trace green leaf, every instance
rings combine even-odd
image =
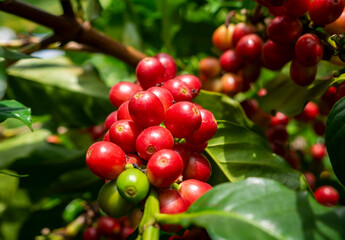
[[[87,20],[92,21],[98,18],[100,15],[102,11],[102,6],[100,4],[99,0],[87,0],[86,3],[86,16],[85,16]]]
[[[264,177],[276,180],[293,189],[299,190],[307,188],[303,175],[299,172],[292,169],[285,160],[272,152],[266,140],[256,133],[244,127],[228,122],[218,123],[218,130],[215,136],[210,140],[206,149],[207,153],[229,181],[234,182],[240,181],[249,177]]]
[[[86,204],[85,200],[79,198],[71,201],[65,208],[62,214],[64,221],[68,223],[72,221],[83,211],[84,211],[84,205]]]
[[[340,240],[345,238],[345,232],[342,230],[345,223],[345,207],[340,207],[329,208],[318,204],[306,191],[296,192],[272,180],[260,178],[250,178],[237,183],[227,183],[219,185],[206,193],[192,205],[189,208],[186,213],[174,215],[161,214],[157,216],[157,222],[171,224],[181,224],[186,227],[192,224],[205,228],[210,236],[213,240],[224,239],[254,239],[258,240],[309,239],[325,239]]]
[[[103,122],[106,117],[114,108],[110,103],[108,97],[109,89],[99,78],[93,68],[84,68],[73,65],[67,58],[58,58],[44,61],[36,59],[22,60],[8,70],[9,76],[7,96],[16,99],[24,104],[30,106],[34,115],[51,114],[56,123],[68,126],[80,128],[84,126],[88,126]]]
[[[0,57],[1,57],[8,60],[18,60],[22,59],[33,58],[32,56],[24,54],[20,52],[18,52],[4,48],[0,47]]]
[[[247,127],[253,127],[254,124],[247,118],[239,102],[238,102],[227,96],[223,94],[207,91],[202,89],[197,98],[193,101],[200,105],[204,108],[212,112],[217,120],[224,120],[241,125]]]
[[[0,122],[2,122],[8,118],[15,118],[21,121],[26,125],[33,131],[33,129],[31,123],[31,109],[18,102],[15,100],[4,100],[0,101]]]
[[[0,170],[0,174],[4,174],[9,176],[21,178],[22,177],[27,177],[30,175],[26,175],[18,174],[9,170]]]
[[[316,80],[311,85],[304,87],[298,86],[290,79],[288,71],[289,65],[283,70],[283,73],[279,74],[273,79],[264,86],[267,91],[267,95],[259,98],[258,100],[261,108],[268,113],[279,111],[289,116],[294,116],[298,114],[303,110],[306,103],[315,98],[317,98],[323,95],[329,87],[332,81],[330,75],[334,69],[340,68],[325,61],[322,61],[318,66],[318,71]]]
[[[341,183],[345,186],[345,163],[344,158],[345,150],[344,146],[345,138],[345,98],[342,98],[334,105],[329,115],[327,120],[325,142],[326,140],[326,145],[329,157],[335,174]]]

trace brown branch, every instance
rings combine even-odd
[[[80,19],[67,17],[63,15],[61,16],[56,16],[18,0],[0,2],[0,10],[4,11],[29,20],[54,30],[56,35],[62,43],[66,43],[70,41],[75,41],[82,44],[85,44],[95,49],[97,49],[101,52],[115,57],[133,66],[135,66],[141,59],[145,57],[145,54],[129,46],[127,46],[109,37],[95,29],[87,22],[82,22]]]
[[[61,5],[63,10],[63,15],[70,18],[75,18],[75,16],[73,8],[71,4],[70,0],[60,0]]]

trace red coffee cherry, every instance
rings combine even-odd
[[[317,105],[313,102],[309,101],[311,102],[308,102],[304,108],[304,109],[301,114],[297,115],[296,118],[303,121],[307,122],[315,120],[319,114],[319,109]]]
[[[146,129],[141,132],[137,138],[136,143],[136,149],[138,153],[139,156],[148,161],[151,156],[159,150],[164,149],[173,149],[174,144],[174,140],[172,135],[168,129],[158,126],[154,126]]]
[[[184,167],[188,165],[188,163],[190,155],[190,151],[187,147],[186,144],[175,142],[174,145],[173,150],[178,153],[181,157],[183,161]]]
[[[308,33],[307,33],[303,35],[297,40],[295,47],[295,58],[298,62],[300,64],[307,67],[311,67],[315,65],[320,62],[323,56],[323,47],[321,42],[317,35]]]
[[[326,185],[321,187],[320,187],[314,192],[315,198],[320,204],[327,206],[332,206],[336,205],[339,201],[339,194],[337,190],[331,186]]]
[[[281,16],[278,16],[273,19],[269,24],[267,27],[267,36],[273,41],[277,43],[286,44],[292,44],[298,39],[302,32],[302,24],[298,18],[295,18],[284,15]]]
[[[121,172],[125,169],[126,159],[125,153],[123,151],[120,147],[113,143],[105,141],[100,141],[91,145],[88,150],[86,156],[86,163],[91,172],[101,178],[111,180],[116,179]]]
[[[322,100],[330,104],[331,105],[333,105],[336,101],[336,96],[337,88],[333,87],[335,86],[330,86],[324,94],[323,93]]]
[[[225,73],[221,78],[222,87],[222,91],[226,94],[230,96],[234,96],[235,95],[241,91],[243,87],[243,81],[241,77],[241,76],[238,75],[233,73]]]
[[[109,93],[109,99],[112,104],[113,105],[118,108],[123,102],[127,101],[136,93],[142,90],[142,89],[139,85],[129,82],[124,81],[116,84],[112,87]]]
[[[168,90],[169,90],[173,97],[176,102],[185,101],[190,101],[193,99],[193,95],[192,91],[188,85],[180,80],[176,78],[174,79],[172,79],[164,83],[162,87],[167,89]]]
[[[251,63],[246,63],[239,72],[238,74],[242,79],[242,91],[250,90],[248,89],[245,88],[245,84],[248,83],[252,83],[256,81],[260,75],[261,71],[261,62],[259,61]]]
[[[156,95],[150,92],[146,91],[142,91],[137,93],[133,96],[129,102],[128,107],[129,112],[131,117],[136,124],[145,127],[153,126],[158,125],[163,121],[164,117],[164,108],[162,103]]]
[[[214,116],[210,111],[201,108],[200,112],[202,121],[200,126],[198,130],[191,136],[186,138],[186,141],[193,144],[201,144],[208,141],[209,140],[214,136],[217,130],[217,122]]]
[[[196,76],[189,74],[183,74],[176,77],[176,79],[178,79],[185,83],[191,90],[192,92],[192,98],[195,98],[199,93],[201,89],[201,84],[200,80]]]
[[[289,163],[292,168],[296,170],[300,169],[301,164],[301,160],[298,154],[295,150],[291,150],[287,151],[284,157],[285,160]]]
[[[126,164],[134,164],[134,163],[140,167],[140,166],[144,165],[144,160],[142,158],[135,154],[127,153],[126,156]]]
[[[136,140],[141,131],[141,128],[136,124],[132,121],[128,120],[119,120],[112,125],[109,131],[109,135],[111,142],[112,142],[118,145],[126,153],[136,153]]]
[[[97,228],[93,227],[89,227],[85,229],[83,233],[82,240],[100,240],[100,235]]]
[[[206,142],[199,144],[193,144],[186,142],[185,145],[186,148],[190,151],[201,153],[205,150],[208,145],[208,142]]]
[[[269,141],[273,142],[274,141],[278,141],[283,143],[287,142],[289,137],[288,133],[286,129],[286,126],[282,125],[276,125],[271,127],[266,130],[266,135],[269,140]]]
[[[335,102],[339,101],[339,100],[345,96],[345,82],[341,82],[343,83],[339,83],[341,84],[337,87],[335,97]]]
[[[232,37],[232,43],[233,47],[236,47],[237,44],[240,39],[244,36],[250,34],[255,33],[255,27],[252,25],[247,24],[242,22],[235,24],[235,26],[234,31]]]
[[[199,72],[209,78],[213,78],[218,76],[221,72],[221,68],[220,63],[218,58],[214,57],[204,57],[206,58],[202,58],[199,62]]]
[[[325,156],[327,152],[326,147],[324,144],[320,143],[315,143],[317,144],[313,144],[310,149],[310,153],[313,159],[313,160],[318,162],[322,161]]]
[[[137,79],[141,87],[145,90],[149,88],[160,84],[165,81],[165,69],[164,67],[158,59],[154,57],[145,57],[138,63],[136,69],[136,73]]]
[[[310,18],[314,23],[314,24],[322,26],[333,22],[340,17],[344,9],[344,1],[342,0],[313,0],[309,8],[309,12]]]
[[[310,67],[306,67],[300,64],[298,61],[294,60],[293,60],[290,66],[290,76],[293,82],[298,85],[301,86],[306,86],[311,84],[315,79],[317,71],[317,65],[312,66]]]
[[[211,167],[210,162],[200,153],[195,152],[191,152],[188,164],[185,168],[183,172],[183,179],[187,180],[188,179],[196,179],[205,182],[208,180],[211,175],[212,170]]]
[[[103,138],[103,141],[107,141],[110,142],[109,131],[109,129],[105,134]]]
[[[158,197],[160,210],[161,213],[170,214],[175,214],[184,212],[188,209],[188,205],[189,206],[187,202],[176,189],[159,189],[158,193]],[[178,225],[161,225],[161,229],[164,231],[169,232],[175,232],[181,229],[182,227]]]
[[[159,53],[154,56],[154,57],[158,59],[164,67],[165,68],[164,77],[164,81],[167,81],[174,78],[176,76],[177,68],[175,61],[173,57],[166,53]]]
[[[278,155],[284,157],[286,153],[286,149],[285,144],[279,141],[270,141],[270,145],[272,149],[273,152]]]
[[[220,56],[220,64],[223,70],[227,72],[230,72],[235,73],[241,69],[243,65],[241,61],[240,62],[237,56],[236,57],[235,51],[234,49],[230,49],[226,51]]]
[[[316,185],[316,179],[315,175],[311,172],[305,172],[303,173],[306,180],[309,186],[312,190],[314,190]]]
[[[111,125],[115,122],[117,121],[117,111],[114,111],[110,113],[105,120],[105,124],[104,125],[106,129],[110,129]]]
[[[293,58],[294,54],[294,49],[293,45],[285,45],[276,43],[270,40],[269,40],[264,43],[264,44],[262,48],[262,58],[264,67],[265,67],[271,70],[278,70],[280,69]]]
[[[288,15],[292,17],[298,18],[302,16],[308,12],[310,4],[311,4],[312,0],[288,0],[283,6],[285,10],[285,14]]]
[[[152,87],[146,90],[149,92],[151,92],[157,96],[163,105],[164,109],[164,113],[174,102],[174,99],[172,95],[168,89],[160,87]]]
[[[339,18],[338,18],[333,22],[329,24],[326,25],[323,29],[328,33],[331,35],[334,34],[341,34],[345,32],[345,7],[343,11],[342,12],[342,13]]]
[[[201,124],[201,116],[200,111],[193,103],[185,101],[177,103],[173,105],[167,110],[164,121],[166,128],[171,132],[174,137],[179,138],[185,138],[190,136],[196,132],[199,128]]]
[[[313,128],[316,134],[320,136],[323,136],[325,134],[326,130],[326,126],[324,122],[320,120],[315,120],[313,124]]]
[[[189,179],[180,183],[179,186],[178,191],[182,196],[188,203],[190,205],[196,201],[198,199],[205,193],[211,189],[212,189],[212,186],[205,182],[194,179]]]
[[[270,126],[275,126],[280,125],[287,126],[287,125],[289,121],[289,117],[284,114],[280,112],[276,112],[276,115],[271,118]]]
[[[215,47],[222,51],[225,51],[231,48],[232,48],[232,37],[234,29],[234,25],[233,24],[229,24],[227,28],[224,24],[220,26],[214,31],[214,32],[212,36],[212,42]]]
[[[129,101],[124,101],[126,102],[122,103],[117,111],[117,120],[130,120],[134,121],[133,120],[130,115],[128,107]]]
[[[169,186],[175,182],[181,175],[183,170],[183,161],[180,155],[176,152],[170,149],[163,149],[158,151],[154,154],[152,156],[149,160],[147,166],[147,176],[150,183],[155,186],[159,188],[164,188]]]
[[[250,34],[243,36],[239,41],[236,46],[235,51],[236,54],[240,60],[246,63],[249,62],[254,62],[260,59],[262,44],[263,46],[262,40],[258,35],[254,34]]]
[[[108,216],[102,216],[98,219],[97,224],[98,222],[98,227],[97,227],[100,234],[101,235],[108,237],[114,237],[121,232],[121,224],[115,219]]]

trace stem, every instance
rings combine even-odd
[[[139,234],[137,238],[137,240],[141,239],[146,240],[158,240],[159,238],[159,227],[157,223],[156,222],[155,216],[160,212],[159,208],[159,204],[157,191],[153,186],[151,189],[148,197],[145,204],[145,208],[143,216],[141,221],[139,225]]]
[[[64,14],[63,15],[67,17],[74,18],[75,16],[72,5],[71,4],[70,0],[60,0],[60,1],[63,11]]]

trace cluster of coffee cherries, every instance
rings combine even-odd
[[[149,189],[153,187],[158,189],[158,196],[161,212],[169,214],[183,212],[198,198],[212,187],[207,182],[212,172],[210,162],[201,154],[217,130],[217,123],[214,114],[191,101],[199,94],[201,86],[200,80],[196,76],[187,74],[176,76],[176,63],[170,55],[164,53],[160,53],[152,57],[146,57],[139,62],[136,68],[137,83],[125,82],[119,82],[112,87],[109,94],[109,100],[118,109],[108,115],[105,121],[106,133],[102,141],[96,142],[89,147],[86,156],[86,163],[89,169],[97,176],[107,181],[100,190],[98,200],[101,208],[108,216],[117,218],[127,214],[134,208],[144,202],[149,192]],[[172,226],[161,226],[166,231],[175,231],[179,228]]]
[[[280,112],[276,112],[274,116],[264,112],[260,107],[257,100],[253,98],[242,101],[241,104],[248,118],[264,129],[268,140],[274,153],[283,157],[289,163],[292,168],[303,172],[306,179],[310,187],[314,192],[316,200],[322,204],[328,206],[332,206],[339,203],[339,194],[337,190],[334,186],[324,185],[324,180],[328,178],[330,174],[324,166],[324,161],[327,155],[327,151],[324,142],[324,137],[326,130],[325,122],[333,105],[345,95],[345,81],[343,83],[329,87],[320,99],[308,102],[301,113],[296,116],[291,118]],[[316,142],[308,142],[301,136],[294,136],[292,139],[289,135],[287,128],[291,121],[300,128],[304,129],[309,128],[314,131]],[[266,94],[265,89],[262,89],[257,92],[257,99]]]
[[[257,80],[263,67],[272,70],[280,70],[291,60],[290,75],[293,82],[300,86],[310,85],[315,79],[318,63],[324,58],[340,64],[339,58],[327,56],[333,54],[332,49],[325,54],[326,38],[333,34],[345,33],[345,23],[344,1],[332,0],[287,0],[281,1],[257,0],[258,4],[267,8],[272,16],[267,18],[262,22],[240,22],[236,24],[221,25],[214,32],[212,38],[213,45],[222,52],[220,57],[207,57],[200,60],[199,67],[200,79],[205,82],[203,85],[205,89],[225,93],[231,96],[249,90],[251,84]]]

